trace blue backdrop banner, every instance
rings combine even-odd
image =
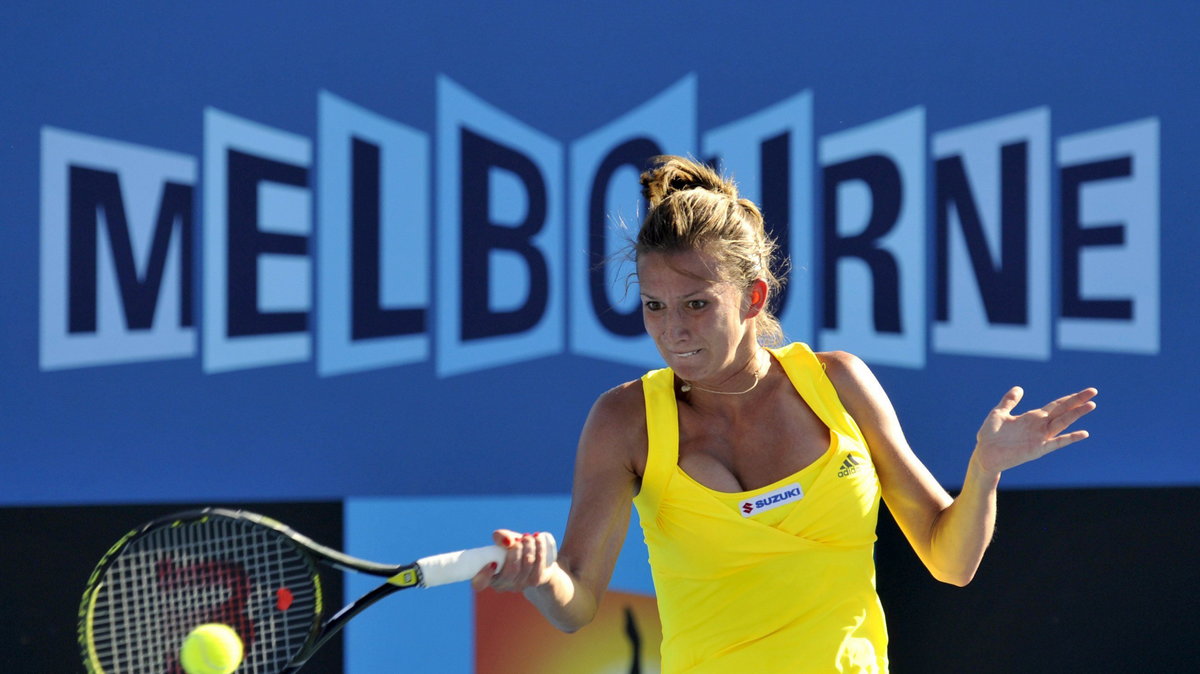
[[[1189,441],[1200,364],[1186,349],[1199,341],[1193,173],[1200,153],[1197,3],[1021,2],[994,7],[935,1],[916,8],[872,3],[463,3],[268,4],[248,3],[5,3],[0,10],[0,239],[3,343],[0,347],[0,504],[32,504],[567,493],[578,431],[596,395],[661,363],[642,326],[632,266],[619,256],[639,218],[638,171],[654,153],[688,154],[717,163],[759,204],[792,265],[779,313],[789,338],[861,355],[884,381],[918,454],[948,487],[961,480],[978,425],[1010,385],[1023,385],[1028,404],[1091,385],[1101,389],[1100,410],[1086,420],[1093,440],[1007,474],[1006,486],[1200,485],[1200,462]]]

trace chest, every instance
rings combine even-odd
[[[830,430],[794,390],[790,395],[774,396],[769,404],[741,411],[737,414],[713,414],[681,404],[679,408],[679,466],[691,477],[710,489],[725,492],[739,492],[761,488],[797,472],[814,462],[829,449]]]

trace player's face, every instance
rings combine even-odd
[[[649,253],[638,257],[638,272],[644,325],[666,363],[683,379],[696,382],[721,381],[732,372],[742,367],[754,351],[754,339],[751,329],[752,321],[746,318],[746,292],[735,285],[715,278],[716,266],[711,256],[701,252],[690,251],[673,253]]]

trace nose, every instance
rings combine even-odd
[[[663,338],[673,341],[678,341],[688,336],[688,329],[685,318],[681,309],[673,308],[663,313],[665,314],[662,327]]]

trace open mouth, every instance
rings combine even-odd
[[[692,351],[684,352],[678,352],[674,353],[675,356],[681,358],[687,358],[693,356],[701,350],[697,349]]]

